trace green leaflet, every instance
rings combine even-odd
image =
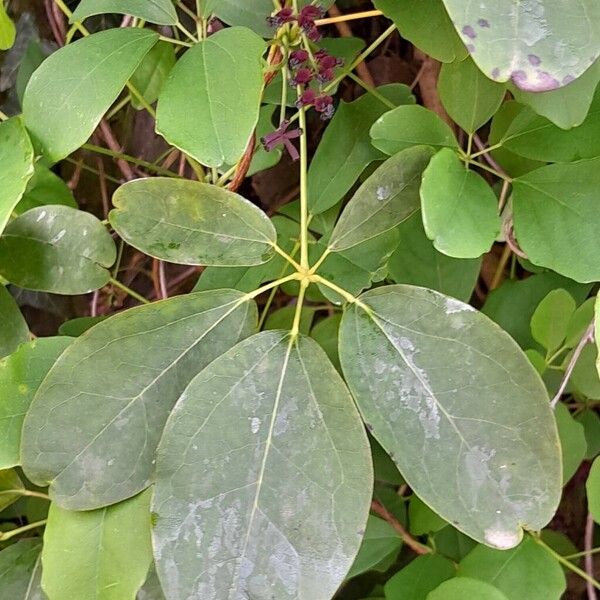
[[[94,511],[76,512],[65,510],[55,504],[51,504],[44,536],[42,585],[51,600],[134,600],[137,592],[144,582],[152,560],[151,536],[150,490],[120,503]]]
[[[71,342],[72,338],[64,337],[41,338],[21,345],[14,353],[0,361],[0,438],[3,442],[0,446],[0,469],[6,469],[20,464],[21,429],[25,415],[40,384],[54,363]]]
[[[600,89],[592,101],[590,109],[586,117],[579,126],[566,131],[558,127],[546,118],[538,115],[530,108],[524,107],[514,118],[499,141],[507,149],[529,159],[551,162],[568,162],[581,159],[593,158],[600,155],[600,150],[597,140],[600,135]]]
[[[395,227],[414,213],[420,206],[419,192],[422,174],[433,154],[433,149],[423,146],[416,146],[405,150],[389,158],[364,182],[344,209],[332,233],[328,246],[330,251],[341,252],[377,236]]]
[[[396,558],[402,546],[402,539],[392,526],[387,522],[377,517],[370,515],[367,522],[367,525],[361,546],[358,554],[347,577],[349,579],[369,571],[374,570],[382,572],[387,570]]]
[[[467,51],[456,32],[441,0],[374,0],[374,5],[395,23],[402,36],[431,57],[442,62],[450,62],[463,59],[467,55]]]
[[[600,252],[600,238],[597,234],[600,226],[600,216],[595,201],[600,183],[600,158],[590,160],[544,166],[513,181],[513,193],[514,227],[519,244],[533,264],[544,266],[579,282],[591,282],[600,280],[600,264],[597,259]]]
[[[4,598],[12,600],[47,600],[39,585],[39,580],[41,568],[40,554],[41,548],[41,540],[33,539],[21,539],[16,543],[0,551],[0,590]]]
[[[9,506],[21,498],[23,497],[19,492],[25,489],[23,484],[17,472],[13,469],[0,469],[0,512],[4,511]]]
[[[40,485],[50,485],[50,495],[61,507],[73,510],[85,510],[102,507],[130,497],[147,487],[153,478],[155,451],[165,422],[175,402],[185,387],[198,371],[254,330],[256,319],[256,306],[239,292],[222,290],[186,295],[129,310],[101,322],[75,340],[54,366],[38,390],[23,426],[22,465],[28,477]]]
[[[197,44],[185,53],[171,72],[160,93],[157,111],[157,130],[171,144],[182,150],[203,164],[212,167],[217,167],[227,164],[236,164],[243,153],[258,121],[263,84],[263,73],[261,58],[265,50],[265,44],[256,34],[245,28],[235,27],[222,30]]]
[[[385,588],[386,600],[424,600],[429,592],[445,581],[453,577],[455,573],[455,568],[451,561],[437,554],[428,554],[416,558],[387,581]]]
[[[11,217],[13,211],[21,199],[34,172],[33,158],[34,158],[32,145],[20,119],[13,118],[0,124],[0,163],[3,167],[0,171],[0,188],[2,192],[0,199],[0,235]]]
[[[422,144],[437,148],[446,147],[457,148],[457,142],[451,128],[435,113],[419,105],[412,106],[400,106],[386,113],[377,120],[372,127],[370,133],[373,145],[387,154],[391,155],[411,147]]]
[[[502,82],[511,80],[521,89],[533,92],[541,92],[565,86],[583,73],[600,56],[600,5],[594,0],[583,0],[571,6],[567,19],[561,5],[551,0],[539,0],[534,3],[516,3],[512,0],[483,0],[477,3],[465,2],[461,0],[443,0],[451,19],[474,60],[482,71],[493,80]]]
[[[559,436],[561,442],[563,469],[563,484],[566,484],[576,472],[585,457],[587,446],[583,426],[574,420],[566,406],[560,402],[555,408],[555,414]]]
[[[490,583],[504,593],[508,600],[559,600],[566,588],[566,581],[560,565],[548,552],[528,536],[515,548],[505,551],[498,550],[479,545],[468,554],[459,564],[458,575],[462,577],[469,577]]]
[[[71,18],[69,23],[74,23],[78,21],[82,21],[88,17],[101,14],[112,13],[129,14],[143,20],[160,25],[175,25],[178,21],[177,13],[173,4],[172,0],[128,0],[124,3],[123,0],[81,0]]]
[[[201,590],[206,597],[236,600],[244,595],[259,599],[329,600],[340,585],[358,550],[370,503],[373,476],[367,439],[360,419],[343,382],[319,346],[309,338],[291,339],[288,332],[274,331],[254,335],[214,361],[191,382],[172,413],[159,448],[153,510],[157,516],[153,534],[156,563],[167,598],[192,598]]]
[[[170,178],[149,178],[130,182],[120,187],[113,197],[114,210],[109,215],[111,224],[123,239],[133,246],[152,256],[174,263],[222,266],[246,266],[257,265],[267,262],[274,254],[273,247],[277,236],[274,226],[265,214],[251,203],[235,193],[208,184]]]
[[[508,598],[499,590],[490,584],[476,579],[464,577],[457,577],[444,582],[437,588],[427,595],[427,600],[463,600],[466,598],[471,598],[479,600],[508,600]]]
[[[437,251],[431,241],[427,238],[423,226],[421,213],[417,212],[398,226],[399,236],[399,243],[396,250],[389,259],[388,264],[389,278],[396,283],[405,283],[430,288],[464,301],[468,301],[475,287],[481,266],[481,259],[465,259],[461,260],[450,257]]]
[[[0,239],[0,275],[22,288],[71,295],[86,293],[102,287],[109,282],[111,275],[108,269],[116,260],[116,249],[113,239],[98,219],[91,214],[67,206],[50,205],[32,209],[10,222]]]
[[[3,2],[0,2],[0,50],[7,50],[13,46],[16,35],[16,29],[13,22],[7,13]]]
[[[441,69],[438,81],[438,90],[440,99],[451,118],[464,130],[469,133],[474,133],[488,121],[497,111],[505,95],[505,86],[491,80],[482,73],[470,58],[462,61],[444,64]]]
[[[587,493],[589,510],[592,516],[597,523],[600,523],[600,459],[596,458],[594,461],[586,482],[586,489]]]
[[[600,61],[598,60],[578,78],[570,84],[559,89],[540,93],[526,92],[512,85],[508,88],[519,103],[528,105],[538,114],[548,119],[560,128],[569,129],[581,125],[588,113],[594,96],[594,92],[600,80]]]
[[[20,344],[26,342],[29,338],[29,328],[15,301],[12,296],[4,286],[0,284],[0,321],[3,325],[0,329],[0,358],[7,356],[14,352]]]
[[[337,204],[351,188],[365,169],[374,161],[384,159],[386,155],[372,145],[369,132],[377,119],[388,112],[389,108],[377,98],[368,93],[351,102],[341,102],[325,132],[310,165],[308,179],[309,208],[313,215],[320,214]],[[377,91],[397,105],[414,104],[415,99],[407,85],[394,84],[378,87]]]
[[[131,77],[131,83],[142,96],[147,104],[152,105],[158,98],[163,85],[176,62],[175,50],[173,45],[167,42],[159,41],[156,45],[151,48]],[[141,102],[132,95],[131,101],[133,106],[139,110],[144,108]]]
[[[29,181],[22,198],[14,209],[15,215],[20,215],[34,208],[49,205],[62,205],[77,208],[77,204],[72,191],[63,180],[42,164],[39,162],[35,164],[33,176]]]
[[[564,289],[558,289],[550,292],[540,303],[537,307],[531,319],[531,329],[533,338],[550,354],[560,348],[566,336],[570,320],[575,312],[576,308],[576,303],[572,296]],[[587,322],[589,325],[590,319]]]
[[[446,148],[439,151],[431,160],[424,172],[420,191],[423,223],[427,235],[438,251],[455,258],[476,258],[489,251],[500,230],[501,222],[498,213],[496,196],[485,180],[479,174],[467,169],[454,150]]]
[[[344,373],[365,420],[382,446],[393,456],[409,486],[437,513],[468,535],[495,548],[510,548],[518,544],[523,534],[522,528],[541,529],[553,515],[560,497],[561,481],[560,447],[553,415],[544,386],[526,357],[512,339],[484,316],[467,305],[431,290],[402,285],[382,287],[363,294],[359,300],[368,310],[354,304],[343,316],[340,335],[340,357]]]
[[[118,28],[100,32],[79,40],[60,49],[45,60],[33,74],[25,91],[23,102],[23,113],[25,125],[40,150],[49,161],[56,162],[64,158],[87,141],[105,113],[117,97],[146,54],[158,40],[158,34],[150,30],[134,28]]]

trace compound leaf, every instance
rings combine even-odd
[[[146,54],[159,39],[158,34],[148,29],[130,28],[116,28],[93,34],[63,47],[46,59],[30,78],[23,100],[23,113],[25,125],[42,152],[50,161],[56,162],[64,158],[87,141],[105,113],[117,97]]]
[[[409,486],[437,513],[469,536],[493,547],[510,548],[517,545],[523,536],[523,527],[540,530],[553,516],[560,497],[561,483],[560,446],[555,422],[544,385],[527,358],[510,337],[486,317],[462,302],[427,289],[399,285],[377,288],[360,296],[360,305],[353,304],[344,315],[340,333],[340,357],[344,373],[365,420],[373,429],[373,434],[398,465]]]
[[[191,382],[171,415],[159,448],[157,481],[153,503],[156,520],[153,535],[158,574],[168,598],[196,597],[199,592],[213,598],[237,598],[245,595],[258,599],[329,600],[340,585],[358,551],[370,504],[373,476],[367,439],[357,411],[342,380],[316,342],[303,336],[293,340],[286,331],[268,331],[249,338],[213,362]]]
[[[263,264],[273,257],[277,235],[273,224],[263,212],[241,196],[213,185],[191,181],[157,177],[137,180],[127,183],[119,188],[112,199],[116,208],[109,215],[111,224],[124,240],[145,253],[166,261],[182,264],[224,266],[249,266]]]
[[[153,479],[155,451],[165,422],[179,395],[197,372],[252,331],[256,322],[256,307],[239,292],[222,290],[186,295],[129,310],[101,322],[75,340],[54,366],[38,390],[24,422],[22,444],[22,465],[28,477],[40,485],[50,485],[50,495],[61,507],[73,510],[85,510],[99,508],[133,496],[144,489]]]

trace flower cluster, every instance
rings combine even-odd
[[[301,9],[299,14],[295,15],[292,8],[287,7],[280,10],[275,14],[268,18],[268,22],[271,27],[277,29],[289,23],[296,22],[300,28],[310,40],[315,42],[320,40],[321,36],[315,23],[315,21],[323,16],[324,12],[320,6],[308,5]]]

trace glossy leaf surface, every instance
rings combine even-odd
[[[328,600],[343,580],[358,550],[370,503],[372,472],[368,444],[360,418],[339,375],[314,340],[300,336],[294,343],[287,332],[273,330],[251,337],[220,357],[195,378],[180,399],[168,423],[159,450],[156,487],[153,504],[157,519],[153,532],[156,562],[167,598],[208,597],[233,600],[246,595],[258,599]]]
[[[83,294],[102,287],[107,284],[111,276],[108,270],[116,260],[116,248],[113,239],[98,219],[91,214],[67,206],[51,205],[32,209],[10,222],[0,239],[0,275],[22,288],[64,294]]]
[[[61,357],[38,390],[24,424],[22,447],[23,466],[29,478],[40,485],[50,485],[50,494],[61,507],[74,510],[98,508],[130,497],[142,490],[152,481],[154,454],[164,425],[172,407],[187,384],[199,370],[251,332],[255,326],[256,308],[238,292],[222,290],[183,296],[126,311],[100,323],[78,338]]]
[[[158,40],[158,34],[150,30],[134,28],[117,28],[100,32],[67,45],[51,55],[33,74],[25,91],[23,102],[23,112],[25,125],[42,152],[52,163],[64,158],[87,141],[105,113],[117,97],[146,54]]]
[[[157,131],[165,137],[168,142],[184,151],[201,163],[213,167],[236,163],[243,153],[258,120],[263,81],[261,58],[266,46],[261,38],[248,29],[235,27],[222,30],[197,44],[185,53],[171,72],[160,94],[157,110]]]
[[[528,91],[539,92],[555,89],[566,85],[581,75],[600,56],[600,5],[594,0],[583,0],[570,6],[570,10],[566,14],[561,4],[551,0],[539,0],[516,3],[512,0],[483,0],[475,4],[461,0],[443,0],[451,19],[477,65],[489,78],[502,82],[511,80],[520,88]]]
[[[523,534],[522,527],[541,529],[553,515],[560,497],[561,479],[560,447],[554,419],[543,384],[526,357],[512,339],[484,316],[468,305],[433,291],[409,286],[386,286],[363,294],[360,298],[371,314],[354,304],[343,316],[340,338],[340,357],[344,373],[366,422],[372,426],[375,437],[394,458],[408,484],[430,507],[460,530],[477,540],[498,548],[510,548],[518,544]]]
[[[265,263],[273,256],[273,246],[277,238],[274,226],[263,212],[241,196],[213,185],[169,178],[149,178],[129,182],[118,189],[113,198],[115,209],[110,214],[111,223],[120,236],[131,245],[152,256],[174,263],[222,266],[250,266]]]

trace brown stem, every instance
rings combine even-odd
[[[421,51],[415,49],[415,56],[421,63],[421,73],[419,79],[419,87],[424,106],[437,114],[454,130],[455,124],[447,113],[439,97],[437,90],[437,84],[439,73],[441,66],[439,62],[428,56]]]
[[[375,500],[373,500],[371,506],[371,511],[373,512],[389,523],[400,536],[405,544],[411,548],[416,553],[422,555],[433,552],[430,548],[421,544],[411,536],[409,532],[405,528],[384,506]]]
[[[60,26],[56,19],[56,16],[54,12],[54,4],[53,0],[44,0],[44,6],[49,25],[56,43],[60,46],[64,46],[65,37],[62,33]]]
[[[594,557],[591,551],[593,547],[593,538],[595,523],[592,515],[588,513],[586,523],[584,541],[584,549],[586,552],[584,562],[586,572],[593,580],[594,576]],[[586,581],[586,585],[588,600],[597,600],[596,590],[590,581]]]
[[[114,152],[121,153],[122,149],[115,137],[109,124],[105,120],[101,120],[99,127],[100,131],[110,150]],[[132,180],[136,178],[134,172],[129,164],[124,159],[116,159],[116,163],[126,180]]]

